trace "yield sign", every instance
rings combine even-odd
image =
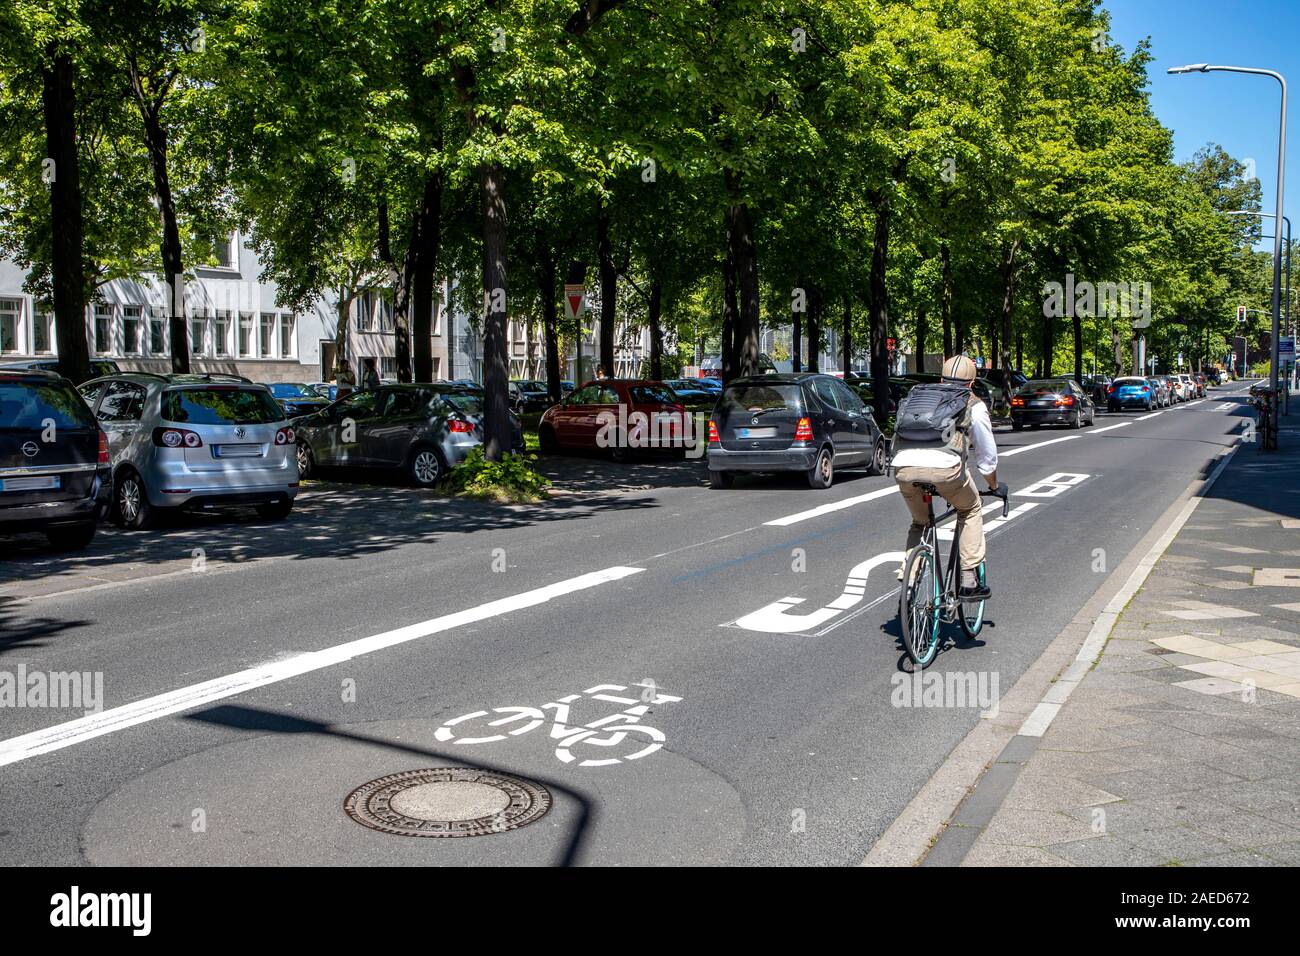
[[[581,284],[565,284],[564,289],[564,302],[566,315],[571,320],[575,320],[585,310],[585,287]]]

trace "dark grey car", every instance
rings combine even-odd
[[[412,483],[426,488],[436,484],[475,447],[484,440],[484,410],[480,397],[446,384],[396,384],[358,391],[313,414],[295,419],[299,475],[309,477],[319,466],[400,469]],[[512,414],[512,451],[523,451],[524,443],[521,424]]]
[[[808,373],[767,375],[737,379],[727,385],[710,419],[707,465],[712,488],[729,488],[737,472],[802,471],[813,488],[830,488],[836,468],[865,467],[878,475],[887,465],[885,441],[870,410],[853,390],[831,375]]]

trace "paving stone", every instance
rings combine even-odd
[[[1158,853],[1127,840],[1113,836],[1055,844],[1050,848],[1050,852],[1079,866],[1157,866],[1170,861]]]

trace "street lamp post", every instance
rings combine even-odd
[[[1281,89],[1278,156],[1277,187],[1274,218],[1279,223],[1283,221],[1284,180],[1286,147],[1287,91],[1286,79],[1281,73],[1266,69],[1206,64],[1202,63],[1169,68],[1168,73],[1172,74],[1220,72],[1233,72],[1272,77],[1279,82]],[[1264,448],[1276,448],[1276,430],[1277,424],[1280,318],[1282,270],[1281,255],[1282,229],[1274,228],[1271,370],[1270,376],[1273,410],[1271,419],[1272,441],[1265,441]]]
[[[1286,251],[1285,264],[1285,327],[1294,340],[1295,328],[1292,315],[1291,294],[1291,268],[1292,246],[1291,224],[1288,217],[1284,215],[1282,219],[1285,230]],[[1273,214],[1261,213],[1249,210],[1226,211],[1224,215],[1237,216],[1260,216],[1266,218],[1276,218]],[[1284,409],[1283,414],[1289,414],[1289,401],[1288,408]]]

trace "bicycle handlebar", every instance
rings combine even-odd
[[[1006,482],[1000,482],[997,490],[984,490],[980,492],[981,497],[996,497],[1002,499],[1003,503],[1003,508],[1002,517],[1006,517],[1009,513],[1009,490]]]

